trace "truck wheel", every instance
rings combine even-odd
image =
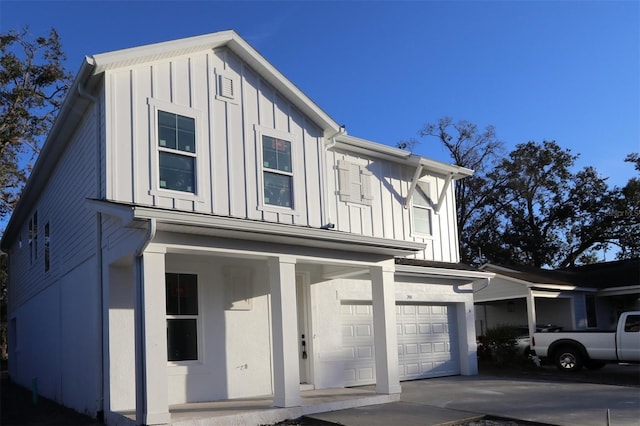
[[[569,346],[560,347],[556,352],[555,360],[557,368],[564,371],[577,371],[581,369],[583,365],[583,361],[580,352],[576,347]]]

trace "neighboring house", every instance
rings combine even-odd
[[[502,266],[487,264],[480,268],[496,274],[489,285],[479,283],[474,286],[474,298],[476,305],[476,329],[481,335],[489,328],[499,325],[529,325],[530,332],[538,325],[554,324],[572,330],[595,328],[608,329],[614,327],[621,312],[640,309],[640,259],[632,259],[592,264],[554,270],[548,270],[528,267]]]
[[[91,416],[103,414],[107,422],[117,422],[118,413],[135,409],[138,424],[169,424],[171,404],[273,395],[273,406],[288,407],[300,404],[300,386],[317,389],[374,384],[379,394],[400,393],[400,380],[477,373],[472,285],[494,275],[459,265],[453,182],[471,175],[470,170],[430,160],[402,150],[352,137],[232,30],[86,57],[2,239],[2,249],[9,253],[9,375],[18,383],[29,388],[35,378],[41,394]]]

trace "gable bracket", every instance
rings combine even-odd
[[[419,164],[413,177],[411,183],[409,190],[405,199],[404,209],[408,208],[409,203],[412,198],[414,192],[417,185],[417,183],[421,176],[424,166],[421,164]]]
[[[445,178],[444,186],[443,186],[442,190],[439,195],[437,203],[435,207],[435,213],[439,213],[440,210],[447,192],[452,180],[453,180],[453,173],[449,173]]]

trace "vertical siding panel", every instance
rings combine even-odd
[[[134,185],[135,202],[157,205],[158,204],[149,193],[151,187],[151,152],[155,154],[155,147],[150,153],[150,145],[155,146],[156,141],[151,141],[149,132],[150,122],[150,112],[147,103],[147,98],[153,97],[152,84],[159,79],[153,77],[153,67],[146,67],[133,70],[132,75],[131,98],[133,99],[132,104],[132,122],[134,127],[132,133],[132,153],[134,160],[135,167],[134,176]]]
[[[173,94],[172,98],[174,103],[188,107],[192,107],[191,90],[190,58],[185,57],[174,60],[171,75],[171,86],[173,89]]]
[[[318,138],[317,134],[313,134],[307,129],[314,125],[309,122],[305,128],[301,129],[303,136],[303,145],[305,148],[305,162],[304,166],[306,187],[305,185],[306,205],[306,221],[309,226],[316,227],[322,226],[323,207],[321,191],[322,181],[322,172],[320,169],[320,161],[319,152],[321,152],[321,142]]]
[[[395,238],[394,229],[394,224],[395,216],[394,218],[393,200],[394,196],[392,190],[392,176],[391,178],[392,165],[387,162],[381,162],[381,191],[380,196],[383,214],[383,238]]]
[[[210,145],[211,125],[209,109],[212,93],[214,93],[215,87],[210,87],[210,74],[207,60],[208,56],[204,54],[192,57],[190,68],[190,91],[191,107],[202,112],[201,116],[205,123],[199,123],[204,133],[197,135],[203,139],[199,141],[198,146],[199,152],[197,152],[199,165],[204,169],[202,172],[198,171],[198,175],[202,182],[197,181],[198,191],[202,197],[202,202],[194,202],[193,210],[200,212],[213,213],[211,202],[212,189],[215,183],[212,179],[211,170],[211,154]]]
[[[373,206],[365,206],[363,205],[360,209],[360,218],[362,231],[361,231],[363,235],[369,236],[373,236],[372,212]],[[371,160],[367,160],[366,166],[367,170],[371,169],[373,163]],[[373,176],[370,177],[373,179]]]
[[[402,198],[402,183],[399,178],[399,172],[400,166],[396,164],[392,164],[390,168],[391,183],[393,218],[393,238],[401,240],[409,238],[409,234],[405,231],[407,220],[406,222],[405,213],[400,201],[398,200]]]
[[[259,141],[256,140],[256,135],[254,129],[254,124],[259,124],[259,101],[260,95],[258,89],[259,82],[257,77],[249,67],[243,66],[241,86],[243,111],[244,123],[243,122],[244,135],[243,144],[244,142],[246,178],[247,184],[246,191],[247,217],[251,219],[258,220],[264,219],[261,211],[257,209],[260,189],[257,175],[260,165],[258,165],[257,149],[259,149]]]
[[[172,62],[161,62],[153,65],[152,70],[154,86],[153,96],[154,98],[168,102],[173,102],[172,91]]]
[[[217,82],[212,80],[211,95],[210,99],[211,109],[209,116],[209,129],[211,136],[209,143],[210,151],[211,167],[210,176],[212,188],[212,210],[214,214],[226,216],[230,214],[228,155],[228,139],[226,123],[226,102],[216,99],[215,96],[217,89]],[[209,61],[211,73],[224,67],[224,64],[220,58],[220,52],[216,51],[210,57]]]
[[[108,141],[112,150],[112,160],[107,169],[110,176],[114,199],[132,203],[134,199],[133,190],[134,179],[133,172],[131,129],[132,129],[131,90],[130,71],[126,71],[108,75],[111,86],[109,108],[111,118],[110,129],[111,137]]]
[[[275,124],[274,109],[274,91],[272,87],[262,80],[258,78],[259,107],[259,125],[269,128],[274,128]],[[279,219],[278,214],[268,211],[262,211],[263,220],[271,222],[278,222]],[[261,141],[257,141],[256,145],[256,149],[261,149]],[[259,169],[261,173],[262,166],[260,165]],[[259,191],[262,191],[262,188],[258,188]]]
[[[315,147],[315,142],[304,129],[305,120],[297,110],[287,105],[290,117],[288,124],[288,131],[294,135],[296,146],[294,162],[294,186],[294,197],[295,209],[297,214],[293,215],[282,215],[282,221],[299,225],[309,225],[309,213],[312,209],[318,214],[320,209],[319,194],[313,190],[319,177],[318,170],[314,167],[317,162],[314,157]],[[284,100],[280,100],[278,109],[284,109]]]
[[[371,235],[377,237],[384,237],[384,223],[386,215],[383,206],[383,200],[382,195],[384,174],[383,176],[383,162],[380,160],[376,160],[369,163],[369,170],[372,174],[371,179],[371,190],[373,198],[369,213],[371,224]]]
[[[225,102],[227,118],[226,122],[227,130],[227,141],[229,184],[230,210],[230,215],[236,217],[243,218],[247,218],[247,183],[245,171],[245,146],[244,141],[245,136],[243,126],[243,112],[240,104]],[[226,61],[225,66],[225,71],[233,76],[236,81],[239,81],[242,68],[240,61],[233,55],[229,53],[225,54]]]

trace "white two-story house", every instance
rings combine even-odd
[[[492,276],[459,264],[454,195],[454,183],[473,172],[351,136],[235,32],[227,31],[90,56],[83,63],[2,239],[2,249],[9,254],[9,374],[14,381],[30,389],[35,379],[40,393],[78,411],[118,424],[120,413],[134,411],[136,424],[171,424],[172,408],[177,404],[271,395],[275,408],[301,405],[301,389],[338,388],[374,384],[377,394],[398,394],[403,380],[477,373],[472,284]]]

